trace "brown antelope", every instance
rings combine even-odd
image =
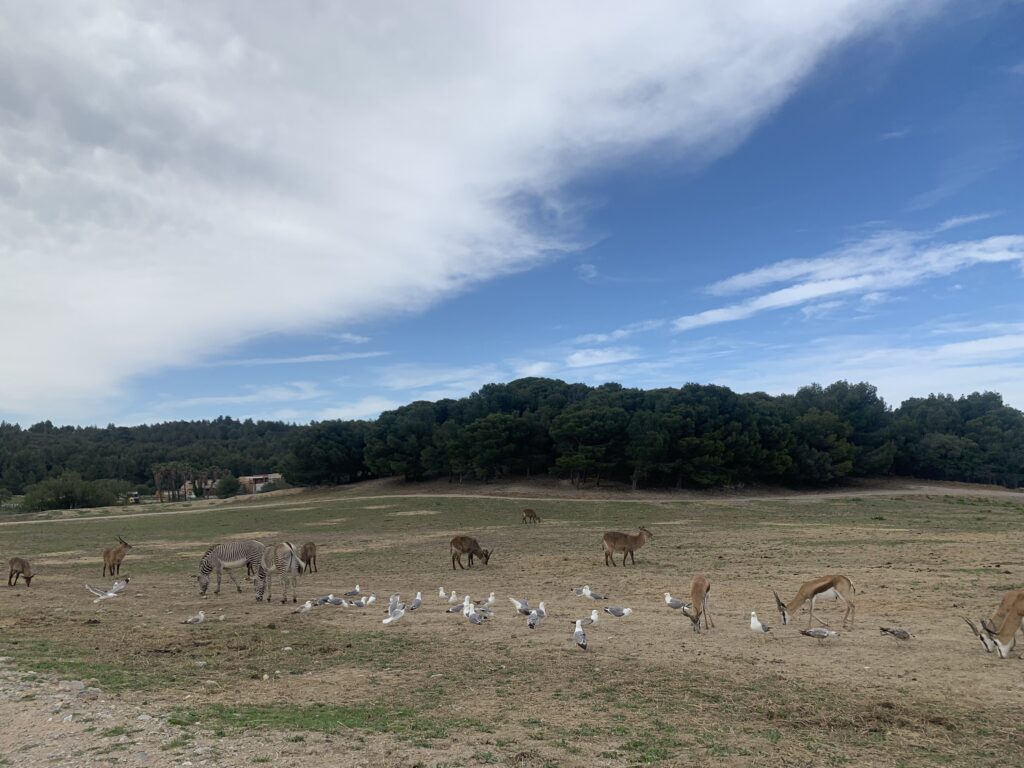
[[[16,586],[19,576],[23,577],[26,587],[30,587],[31,581],[34,575],[30,563],[25,559],[18,557],[14,557],[9,560],[9,577],[8,586]]]
[[[807,581],[801,585],[796,595],[788,604],[783,602],[776,591],[772,591],[784,625],[788,625],[792,615],[796,613],[804,604],[809,602],[809,617],[808,628],[816,620],[813,613],[817,598],[842,600],[847,608],[843,621],[843,627],[846,627],[848,618],[852,629],[855,610],[855,605],[851,597],[856,591],[850,579],[842,575],[830,575]],[[825,622],[820,623],[827,626]]]
[[[124,539],[118,536],[120,544],[117,548],[108,548],[104,550],[103,555],[104,564],[103,575],[106,576],[109,568],[110,576],[119,575],[120,566],[126,554],[127,550],[131,549],[132,545],[128,544]]]
[[[995,639],[999,634],[1007,617],[1013,609],[1019,598],[1024,597],[1024,588],[1007,591],[1002,597],[1000,604],[990,619],[981,619],[981,631],[971,619],[964,617],[974,633],[981,641],[985,647],[987,652],[991,652],[996,649]]]
[[[450,546],[453,571],[457,562],[460,569],[464,569],[461,558],[463,554],[467,554],[470,568],[473,564],[474,557],[478,557],[487,565],[490,557],[493,553],[493,550],[482,549],[475,538],[464,536],[457,536],[451,539]]]
[[[540,519],[536,512],[532,509],[524,509],[522,515],[522,523],[539,523]]]
[[[302,545],[300,553],[300,559],[305,563],[303,573],[309,572],[310,570],[318,572],[316,561],[316,544],[313,542],[308,542]]]
[[[994,645],[1001,659],[1006,659],[1015,647],[1017,631],[1024,626],[1024,590],[1015,590],[1006,594],[996,615],[991,623],[995,626],[991,629],[984,624],[984,630]],[[997,623],[996,618],[1002,619]]]
[[[622,553],[623,557],[622,564],[625,565],[626,556],[630,556],[631,562],[635,565],[634,551],[653,539],[653,534],[641,525],[637,534],[628,534],[611,531],[604,534],[602,540],[606,566],[610,563],[613,567],[617,565],[614,560],[614,553]]]
[[[698,574],[692,580],[690,592],[691,602],[682,606],[682,612],[691,620],[693,631],[700,633],[701,618],[703,615],[705,629],[713,628],[714,624],[708,609],[708,603],[710,591],[710,581],[706,575]]]

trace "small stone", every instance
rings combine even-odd
[[[149,721],[153,719],[149,714],[145,714],[138,715],[137,720],[142,721]]]
[[[202,667],[206,666],[208,662],[203,660],[198,660],[193,663],[197,667]]]
[[[285,651],[291,651],[294,649],[292,648],[293,647],[287,646],[282,649]]]
[[[64,722],[72,722],[73,718],[73,714],[69,714],[62,718],[63,723]]]

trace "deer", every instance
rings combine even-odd
[[[30,587],[31,581],[34,575],[30,563],[25,559],[18,557],[14,557],[9,560],[9,576],[8,587],[16,586],[19,576],[23,577],[26,587]]]
[[[462,563],[462,554],[468,554],[469,567],[472,567],[473,563],[474,557],[479,557],[486,566],[494,550],[490,550],[482,549],[476,539],[466,536],[457,536],[451,539],[450,546],[453,571],[457,562],[460,569],[465,569]]]
[[[524,509],[522,515],[522,523],[539,523],[540,519],[536,512],[532,509]]]
[[[301,573],[306,573],[311,571],[318,572],[316,561],[317,548],[315,542],[308,542],[302,545],[300,553],[300,558],[304,563],[304,569]]]
[[[701,633],[701,617],[703,616],[705,630],[715,627],[708,608],[708,603],[711,585],[707,576],[703,574],[697,574],[692,581],[690,591],[691,602],[683,605],[681,611],[691,620],[693,632]]]
[[[784,625],[788,625],[792,614],[796,613],[804,604],[809,602],[809,614],[808,629],[815,620],[813,612],[817,598],[842,600],[847,608],[842,624],[845,629],[848,619],[852,630],[855,611],[855,605],[851,597],[856,591],[850,579],[842,575],[830,575],[807,581],[801,585],[795,597],[788,604],[782,601],[777,592],[773,590],[773,594]],[[826,622],[820,622],[826,627]]]
[[[120,544],[117,548],[106,548],[103,553],[104,568],[102,574],[106,577],[108,569],[111,576],[119,575],[119,569],[127,551],[133,547],[118,535]]]
[[[653,539],[653,534],[641,525],[637,534],[627,534],[619,532],[611,531],[605,533],[602,540],[606,565],[616,566],[613,554],[621,552],[623,556],[622,563],[625,567],[626,556],[631,557],[631,562],[635,565],[634,551]]]

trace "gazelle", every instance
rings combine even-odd
[[[15,557],[9,560],[9,577],[8,586],[15,586],[20,575],[24,580],[26,587],[30,587],[31,581],[34,575],[30,563],[25,558]]]
[[[981,619],[981,629],[970,619],[965,617],[966,622],[985,647],[987,652],[991,652],[996,649],[995,639],[999,634],[1007,617],[1020,597],[1024,596],[1024,588],[1007,591],[1002,597],[998,607],[990,620]]]
[[[1007,593],[1006,598],[1000,606],[1000,611],[1006,608],[1003,614],[1001,623],[998,627],[998,631],[993,632],[985,625],[984,630],[993,642],[1001,659],[1006,659],[1015,647],[1017,630],[1024,626],[1024,590],[1016,590],[1015,592]],[[1010,605],[1005,605],[1008,601]]]
[[[807,581],[801,585],[795,597],[788,604],[782,601],[777,592],[773,592],[784,625],[789,624],[790,619],[803,605],[809,601],[809,617],[808,628],[815,620],[813,612],[817,598],[832,599],[841,599],[847,608],[842,627],[846,627],[848,618],[852,629],[855,610],[855,605],[851,597],[856,591],[850,579],[842,575],[830,575]]]
[[[700,633],[701,616],[703,616],[705,629],[713,628],[714,624],[708,609],[708,603],[711,585],[708,577],[703,574],[698,574],[692,580],[690,592],[691,603],[683,605],[681,610],[691,621],[694,632]]]
[[[318,572],[316,561],[317,553],[316,544],[311,541],[303,544],[301,548],[300,557],[304,563],[304,572],[308,573],[310,570]]]
[[[631,558],[631,562],[635,565],[634,551],[653,539],[653,535],[646,527],[640,526],[637,534],[628,534],[612,531],[606,532],[603,536],[602,542],[606,566],[610,563],[612,567],[616,565],[614,558],[614,553],[622,553],[623,557],[622,563],[624,567],[627,554]]]
[[[524,509],[522,515],[522,523],[539,523],[540,519],[537,513],[532,509]]]
[[[478,557],[487,565],[490,557],[493,553],[493,550],[482,549],[476,539],[468,536],[457,536],[451,539],[450,546],[453,571],[457,562],[460,569],[466,569],[462,564],[462,555],[467,553],[470,568],[473,564],[474,557]]]
[[[106,576],[109,568],[110,576],[119,575],[120,566],[126,554],[127,550],[131,549],[132,545],[128,544],[124,539],[118,536],[119,546],[115,548],[108,548],[104,550],[103,555],[104,564],[103,575]]]

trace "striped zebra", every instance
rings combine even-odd
[[[216,571],[217,583],[214,594],[219,594],[221,586],[222,571],[225,571],[240,593],[241,588],[230,569],[245,565],[249,571],[258,567],[264,550],[264,545],[257,541],[232,541],[213,545],[204,553],[200,562],[198,580],[201,596],[205,595],[209,585],[211,572]]]
[[[258,602],[263,600],[264,590],[270,602],[271,583],[275,571],[282,581],[283,595],[281,602],[286,603],[288,586],[292,585],[293,603],[297,601],[295,594],[295,585],[296,577],[301,574],[305,565],[295,545],[289,542],[268,546],[263,552],[256,578],[256,598]]]

